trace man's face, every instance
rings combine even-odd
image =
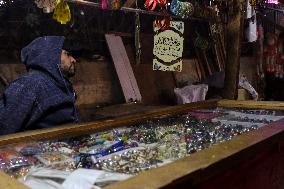
[[[61,70],[64,76],[69,78],[75,75],[75,67],[76,61],[68,51],[64,50],[62,50],[61,55]]]

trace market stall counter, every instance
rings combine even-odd
[[[19,189],[29,188],[40,189],[59,189],[124,188],[138,189],[163,188],[259,188],[284,188],[284,182],[284,149],[284,103],[278,102],[267,102],[220,100],[208,101],[164,108],[117,118],[76,125],[68,125],[54,128],[24,132],[0,137],[0,188]]]

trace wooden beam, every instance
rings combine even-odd
[[[126,1],[123,6],[124,7],[128,7],[129,8],[134,7],[135,3],[135,0],[126,0]]]
[[[30,188],[24,185],[18,181],[19,180],[14,179],[6,174],[4,172],[0,171],[0,188],[3,189],[30,189]]]
[[[260,14],[258,14],[264,22],[268,22],[267,23],[272,25],[275,26],[276,29],[282,31],[284,31],[284,26],[280,25],[274,21],[268,18],[262,14],[258,13]]]
[[[278,101],[263,101],[245,100],[240,101],[230,100],[224,100],[226,99],[218,101],[217,105],[221,107],[232,108],[242,108],[247,109],[245,108],[262,109],[269,109],[280,110],[284,110],[284,102]]]
[[[227,38],[226,40],[228,41],[226,45],[227,54],[226,58],[225,75],[224,89],[223,93],[223,97],[227,99],[236,99],[237,97],[237,91],[239,74],[240,60],[239,62],[240,56],[240,50],[241,28],[242,6],[242,1],[240,0],[229,0],[228,3],[229,7],[228,14],[227,34]]]

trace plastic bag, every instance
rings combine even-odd
[[[174,92],[177,98],[177,104],[184,104],[188,103],[201,101],[205,100],[206,94],[208,90],[208,85],[204,84],[199,84],[201,85],[192,85],[186,86],[182,88],[176,88],[175,87]]]

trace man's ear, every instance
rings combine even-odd
[[[21,52],[20,58],[21,56],[21,62],[23,62],[25,64],[28,58],[28,56],[30,53],[29,54],[30,49],[28,48],[23,48]]]

